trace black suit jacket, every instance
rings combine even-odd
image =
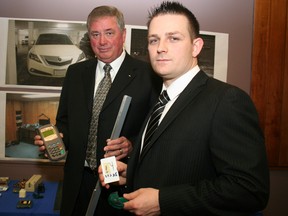
[[[128,164],[128,185],[131,191],[141,188],[150,187],[159,189],[159,201],[162,215],[178,216],[183,215],[217,215],[226,216],[248,215],[264,208],[267,203],[269,192],[269,176],[263,136],[258,124],[258,115],[248,95],[240,89],[208,77],[204,72],[200,71],[192,80],[180,95],[165,116],[151,140],[151,145],[139,157],[140,147],[140,141],[136,146]]]
[[[71,65],[68,70],[65,78],[61,94],[57,117],[57,126],[64,135],[64,142],[68,152],[64,169],[64,176],[62,200],[61,215],[70,215],[75,203],[81,182],[86,152],[88,134],[92,111],[97,60],[93,59],[87,61]],[[126,137],[133,142],[134,138],[138,135],[141,126],[152,104],[151,102],[157,97],[161,88],[161,79],[156,77],[149,65],[133,58],[127,54],[116,76],[108,93],[101,112],[99,116],[97,144],[97,158],[98,164],[104,153],[103,149],[106,144],[106,139],[110,138],[111,134],[124,94],[132,97],[131,103],[122,130],[121,135]]]

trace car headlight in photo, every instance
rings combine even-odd
[[[75,63],[86,59],[84,52],[75,45],[67,35],[64,34],[46,33],[44,34],[40,34],[36,42],[28,52],[27,64],[28,72],[33,75],[51,77],[65,77],[67,69],[70,65]]]

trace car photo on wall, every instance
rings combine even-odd
[[[36,41],[28,53],[27,60],[27,64],[28,72],[32,75],[48,77],[60,78],[65,77],[68,66],[77,62],[86,60],[85,55],[82,50],[78,48],[66,34],[48,33],[43,33],[45,34],[40,34]]]

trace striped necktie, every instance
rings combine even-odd
[[[86,155],[86,160],[92,170],[95,170],[97,166],[96,159],[97,138],[98,120],[100,111],[101,111],[104,102],[106,98],[106,96],[110,88],[112,83],[111,79],[110,70],[113,68],[108,64],[106,64],[103,68],[105,72],[104,78],[100,82],[95,95],[93,103],[92,117],[91,120],[89,133],[88,137],[88,141]]]
[[[166,104],[167,104],[170,99],[168,95],[166,90],[164,90],[161,94],[158,99],[158,101],[154,107],[148,123],[145,136],[144,138],[144,142],[142,152],[149,143],[159,124],[159,121]]]

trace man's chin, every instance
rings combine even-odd
[[[104,62],[108,63],[113,61],[114,60],[111,55],[98,55],[98,59]]]

